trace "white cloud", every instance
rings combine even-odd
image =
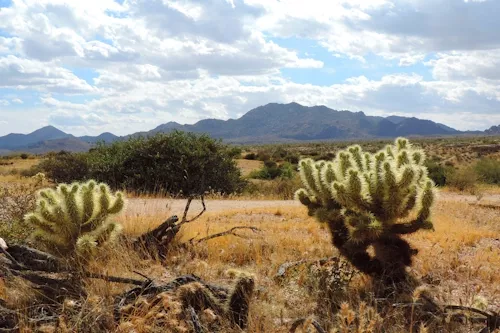
[[[72,130],[75,134],[107,130],[122,134],[149,129],[171,120],[191,123],[204,118],[234,118],[257,106],[271,102],[300,102],[308,105],[323,104],[336,109],[361,110],[380,115],[399,113],[444,121],[459,128],[485,128],[497,123],[500,97],[500,22],[496,17],[500,7],[499,1],[415,0],[204,0],[126,0],[121,4],[112,0],[16,0],[11,7],[0,9],[0,30],[8,33],[0,37],[0,97],[8,103],[23,104],[23,111],[13,105],[4,105],[3,114],[9,106],[9,123],[16,123],[14,115],[41,113],[42,120]],[[321,68],[334,78],[350,69],[328,64],[300,48],[301,39],[327,50],[341,60],[357,59],[360,68],[381,66],[376,75],[354,76],[329,86],[316,84],[313,69]],[[309,83],[299,84],[280,75],[284,68],[311,75]],[[282,46],[278,38],[296,37],[299,42],[295,50]],[[32,94],[27,98],[7,97],[1,89],[18,90]],[[432,75],[432,80],[421,69],[414,75],[410,71],[423,63]],[[369,63],[374,55],[381,63]]]
[[[72,94],[90,93],[94,92],[94,88],[89,85],[70,71],[51,63],[44,63],[34,60],[25,59],[14,56],[8,56],[4,57],[0,57],[0,88],[33,89],[33,90],[42,91],[63,93]]]

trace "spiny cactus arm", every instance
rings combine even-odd
[[[70,188],[65,184],[60,185],[58,189],[59,189],[62,194],[64,199],[64,203],[69,220],[70,223],[78,228],[82,223],[82,217],[80,213],[80,210],[77,203],[76,196],[79,189],[79,185],[75,183],[76,184],[69,185],[72,187]]]
[[[108,210],[108,214],[116,214],[120,212],[124,207],[125,205],[125,201],[122,192],[116,192],[115,197]]]
[[[93,210],[86,213],[90,218],[82,224],[82,232],[90,232],[101,226],[105,221],[109,215],[116,214],[120,212],[125,207],[125,200],[122,192],[118,192],[114,195],[111,194],[108,186],[104,184],[100,184],[97,192],[94,190],[95,186],[89,181],[89,191],[92,190],[91,194],[93,203],[87,205],[88,208]]]
[[[98,245],[103,244],[117,237],[121,232],[122,228],[120,224],[112,222],[109,222],[97,229],[92,233],[96,239]]]
[[[81,254],[90,254],[95,251],[96,248],[116,238],[120,234],[121,230],[121,225],[113,222],[108,222],[91,232],[84,234],[78,238],[76,247],[77,251]]]
[[[361,171],[365,171],[365,167],[362,155],[361,156],[362,148],[358,145],[354,145],[347,149],[350,153],[351,157],[354,162],[353,164],[355,165],[357,169]]]
[[[429,180],[426,185],[420,197],[420,209],[416,219],[411,221],[407,223],[395,224],[391,227],[391,232],[399,234],[406,234],[413,233],[421,229],[428,230],[433,229],[433,224],[429,220],[431,212],[431,208],[434,200],[434,194],[433,183]]]
[[[76,251],[80,256],[80,258],[86,259],[96,251],[98,244],[96,239],[94,235],[90,234],[86,234],[80,237],[79,237],[76,243]]]
[[[299,166],[299,172],[301,179],[303,183],[306,187],[307,192],[314,196],[318,196],[320,191],[317,185],[316,180],[314,176],[314,172],[316,172],[315,162],[311,159],[305,159],[300,161]]]
[[[339,175],[339,178],[343,178],[346,177],[348,169],[352,167],[354,165],[353,164],[351,160],[351,156],[348,152],[343,151],[339,152],[337,157],[336,159],[336,163],[339,169],[335,172]]]
[[[94,196],[95,182],[91,181],[84,185],[81,190],[82,191],[83,209],[83,225],[91,219],[95,212],[95,201]]]

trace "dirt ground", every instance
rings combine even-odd
[[[235,210],[259,208],[276,208],[285,209],[291,207],[297,207],[301,206],[298,201],[290,200],[205,200],[206,204],[207,212],[222,212]],[[186,202],[186,200],[172,199],[153,199],[133,198],[128,200],[128,207],[127,211],[134,214],[139,211],[142,213],[149,213],[156,215],[164,213],[166,216],[175,215],[182,216]],[[485,195],[478,200],[478,196],[447,192],[438,192],[438,201],[453,202],[476,203],[481,204],[498,205],[500,208],[500,195],[496,194],[492,195]],[[190,214],[195,214],[202,209],[201,202],[197,200],[192,202],[190,210]]]

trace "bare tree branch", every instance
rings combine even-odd
[[[196,220],[203,215],[203,214],[206,210],[206,206],[205,204],[204,197],[203,194],[200,198],[202,205],[203,208],[202,209],[198,215],[189,220],[188,221],[187,216],[193,197],[189,197],[187,202],[185,208],[182,220],[176,225],[180,226],[183,224],[195,221]]]
[[[254,233],[262,232],[262,230],[258,228],[251,226],[237,226],[228,230],[205,237],[197,240],[191,240],[188,242],[197,244],[219,237],[221,237],[230,235],[241,238],[248,239],[249,237],[239,234],[234,231],[239,230],[250,230]]]

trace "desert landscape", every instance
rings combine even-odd
[[[333,332],[427,332],[469,332],[497,324],[491,322],[500,306],[500,191],[496,185],[480,181],[477,175],[472,183],[459,190],[462,182],[448,176],[448,183],[438,187],[431,215],[434,230],[425,230],[403,237],[418,251],[408,272],[419,281],[420,286],[410,294],[381,297],[379,287],[373,278],[352,266],[332,244],[327,225],[318,221],[299,200],[288,197],[302,185],[296,170],[290,178],[261,179],[262,168],[282,167],[293,154],[301,157],[324,155],[333,158],[347,143],[245,147],[235,158],[235,164],[249,183],[239,194],[212,193],[186,198],[159,193],[125,192],[127,201],[123,210],[111,219],[122,226],[122,239],[85,264],[85,276],[81,277],[86,296],[65,295],[64,300],[48,306],[46,315],[32,310],[44,298],[44,289],[22,274],[3,275],[0,293],[0,323],[17,323],[9,330],[52,332],[80,331],[153,332],[159,331],[186,332],[239,331],[243,328],[249,332],[284,332],[315,329]],[[31,197],[36,189],[56,186],[51,180],[34,173],[43,162],[58,157],[50,156],[6,157],[0,169],[2,187],[12,194],[2,196],[2,215],[26,213],[7,209],[6,205],[33,204]],[[195,290],[210,282],[229,291],[243,279],[252,279],[252,288],[244,326],[237,325],[211,305],[193,306],[199,298]],[[473,166],[483,158],[496,158],[497,152],[477,153],[476,146],[485,147],[480,140],[471,138],[454,148],[442,149],[453,139],[417,141],[416,145],[422,144],[429,158],[440,156],[439,164],[453,161],[454,174],[464,169],[479,170]],[[131,286],[119,281],[106,281],[106,277],[129,279],[128,284],[143,281],[161,286],[186,276],[193,276],[204,282],[191,282],[173,291],[140,296],[116,317],[116,297],[127,292]],[[185,222],[168,242],[145,251],[139,251],[129,243],[163,224],[172,215]],[[30,236],[31,228],[25,221],[1,229],[0,235],[9,245],[20,242],[36,248],[40,242]],[[438,304],[458,306],[442,318],[430,318],[420,310],[422,295],[430,295]],[[185,316],[184,297],[190,298],[196,317]],[[362,142],[363,149],[374,151],[382,147],[383,142]],[[413,317],[408,321],[408,307],[412,308]],[[17,315],[13,318],[8,309],[16,309]],[[268,156],[261,162],[259,156]]]

